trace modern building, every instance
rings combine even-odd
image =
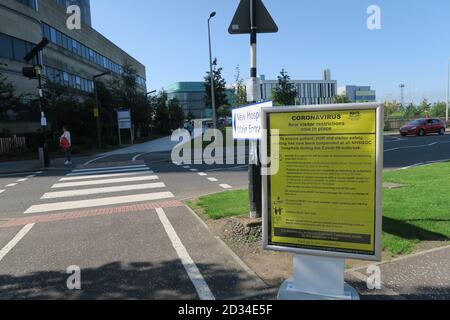
[[[376,91],[372,90],[370,86],[361,86],[347,85],[346,87],[340,88],[339,89],[339,94],[341,95],[345,95],[351,103],[352,102],[376,102]]]
[[[182,108],[185,115],[187,116],[192,115],[196,119],[206,119],[212,117],[212,110],[211,106],[207,106],[205,102],[205,96],[206,94],[204,82],[178,82],[169,86],[166,90],[169,100],[174,99],[178,100],[179,103]],[[230,89],[226,89],[228,104],[233,105],[234,95],[234,90]]]
[[[301,105],[330,104],[333,103],[334,98],[337,94],[337,80],[331,80],[331,71],[327,69],[323,71],[322,80],[292,80],[291,82],[296,86],[298,94],[296,104]],[[266,80],[264,74],[261,77],[261,84],[262,100],[271,100],[273,91],[278,87],[278,80]]]
[[[102,81],[108,81],[111,77],[120,75],[125,64],[130,64],[137,72],[137,83],[140,90],[146,91],[145,66],[132,57],[91,27],[91,18],[89,0],[76,0],[72,1],[54,0],[0,0],[0,70],[16,88],[17,93],[37,93],[37,81],[25,78],[22,74],[22,67],[34,64],[37,60],[26,63],[23,58],[32,47],[46,37],[50,42],[42,52],[41,57],[43,68],[44,80],[58,82],[63,85],[77,90],[80,95],[85,95],[93,92],[93,77],[106,71],[111,71],[111,76],[102,77]],[[80,4],[83,22],[80,30],[69,30],[65,24],[69,16],[66,12],[66,5]]]

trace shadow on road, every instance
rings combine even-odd
[[[186,272],[178,260],[170,261],[156,264],[144,262],[136,262],[125,265],[119,262],[110,263],[97,268],[81,269],[81,291],[72,291],[67,289],[66,282],[70,275],[64,272],[42,271],[18,277],[6,275],[0,275],[0,300],[41,300],[58,299],[81,300],[124,300],[178,300],[182,299],[191,300],[197,300],[198,296]],[[249,276],[243,272],[225,270],[221,266],[212,264],[197,265],[216,298],[231,298],[239,295],[242,291],[241,284],[246,281],[250,281]]]

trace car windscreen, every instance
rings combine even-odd
[[[409,125],[416,126],[424,124],[424,121],[422,120],[416,120],[411,122],[410,121]]]

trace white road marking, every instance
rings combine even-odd
[[[224,189],[232,189],[233,187],[227,184],[220,184],[219,186],[223,188]]]
[[[124,176],[134,176],[143,175],[154,174],[154,172],[148,169],[146,169],[143,171],[123,173],[103,174],[94,175],[93,173],[91,176],[91,173],[79,176],[73,176],[65,178],[60,179],[60,181],[68,181],[85,180],[103,178],[123,177]]]
[[[18,182],[21,183],[19,182],[24,182],[28,180],[28,178],[22,178],[24,179],[20,179],[16,181]]]
[[[137,161],[138,158],[146,154],[147,153],[142,153],[140,154],[139,154],[133,157],[132,160],[133,161]]]
[[[77,187],[89,186],[107,184],[112,184],[130,182],[138,182],[142,181],[159,180],[158,176],[153,175],[153,176],[136,177],[128,178],[106,179],[102,180],[84,181],[77,182],[59,183],[52,186],[52,189],[60,188]]]
[[[134,191],[141,190],[161,188],[165,187],[164,183],[150,183],[148,184],[130,185],[114,187],[107,187],[88,189],[76,190],[56,192],[50,192],[45,194],[41,199],[51,199],[82,196],[98,194],[102,194],[118,192]]]
[[[0,194],[4,192],[6,190],[0,190]]]
[[[0,250],[0,263],[8,253],[21,241],[34,226],[36,224],[29,224],[25,226],[24,226],[8,244]]]
[[[208,178],[209,181],[213,182],[217,182],[219,180],[215,178],[210,177],[212,178]]]
[[[209,287],[200,272],[198,268],[190,256],[167,217],[163,209],[161,208],[157,208],[156,211],[160,220],[163,225],[166,232],[172,244],[172,245],[181,261],[190,279],[196,290],[200,300],[215,300],[215,298]]]
[[[89,161],[83,164],[84,165],[88,165],[98,160],[108,157],[109,156],[102,156],[97,158],[96,158]]]
[[[29,179],[34,178],[37,176],[35,175],[30,175],[25,178]]]
[[[137,168],[148,167],[145,165],[132,165],[130,166],[126,166],[108,167],[93,168],[81,169],[76,169],[72,171],[74,173],[79,172],[83,172],[102,171],[119,169],[128,169]]]
[[[24,172],[20,173],[14,173],[4,174],[0,174],[0,177],[9,177],[13,176],[24,175],[32,173],[33,172]]]
[[[207,174],[203,172],[198,173],[199,176],[207,176]]]
[[[149,168],[145,167],[141,167],[139,168],[125,169],[107,170],[103,170],[84,172],[72,173],[65,175],[68,176],[82,176],[100,174],[115,173],[134,172],[150,170]]]
[[[127,196],[115,197],[101,198],[88,200],[74,201],[46,204],[31,206],[24,214],[38,213],[42,213],[58,211],[97,207],[133,203],[157,200],[163,199],[174,198],[174,195],[170,192],[162,192],[160,193],[152,193]]]
[[[35,175],[39,175],[43,173],[43,171],[39,171],[34,173]]]
[[[12,183],[5,186],[8,188],[13,187],[19,185],[16,183]]]
[[[385,153],[388,152],[396,151],[406,149],[423,148],[425,148],[435,146],[439,144],[449,144],[450,142],[450,141],[445,141],[443,142],[435,142],[425,145],[421,145],[411,146],[401,147],[389,149],[384,151]]]

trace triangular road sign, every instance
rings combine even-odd
[[[254,24],[256,28],[256,33],[274,33],[278,32],[278,27],[268,11],[261,0],[241,0],[238,8],[233,19],[229,29],[230,34],[251,34],[251,1],[254,1],[255,19]]]

